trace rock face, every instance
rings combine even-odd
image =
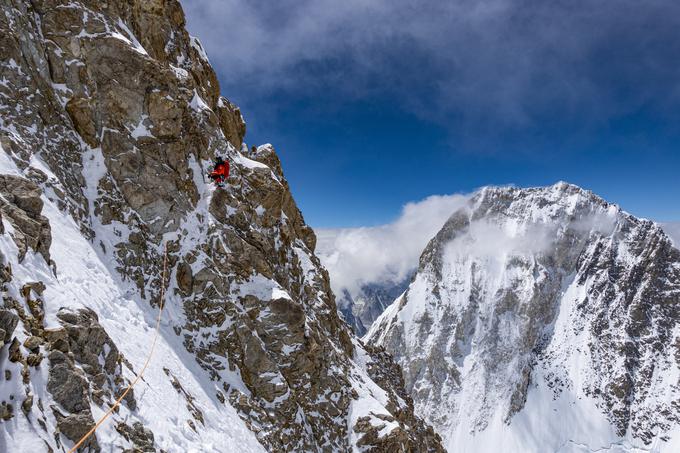
[[[680,253],[657,224],[635,218],[581,188],[562,183],[543,189],[486,188],[452,216],[422,254],[417,275],[404,296],[397,299],[375,323],[366,337],[367,342],[385,347],[403,367],[406,386],[415,401],[416,411],[435,426],[451,451],[636,451],[652,447],[656,451],[677,451],[680,418]]]
[[[135,376],[155,340],[152,328],[162,286],[166,287],[164,322],[149,372],[88,446],[91,450],[134,449],[145,451],[232,451],[235,444],[243,451],[442,451],[438,436],[415,416],[395,366],[384,352],[364,347],[338,315],[328,276],[314,253],[316,239],[293,200],[276,153],[271,144],[249,149],[243,142],[246,127],[239,109],[221,96],[217,79],[198,40],[186,33],[181,5],[174,0],[91,1],[1,0],[0,5],[0,185],[2,220],[0,234],[0,278],[5,290],[1,319],[8,356],[14,402],[21,396],[22,413],[9,400],[3,407],[4,418],[18,419],[14,434],[0,441],[11,450],[31,440],[36,450],[60,450],[73,444]],[[206,184],[206,174],[215,155],[230,159],[232,174],[224,190]],[[168,251],[168,277],[161,279],[165,243]],[[380,374],[373,363],[380,363],[392,371]]]
[[[23,260],[29,247],[34,251],[42,254],[46,261],[50,262],[49,249],[52,240],[49,222],[41,213],[44,204],[40,198],[41,192],[36,184],[26,179],[11,175],[0,175],[0,209],[13,227],[13,239],[19,249],[19,259]]]

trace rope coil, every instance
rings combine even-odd
[[[122,401],[133,387],[138,383],[147,367],[153,355],[159,334],[161,317],[163,312],[165,291],[165,284],[167,269],[167,261],[168,247],[166,241],[164,249],[163,269],[162,276],[160,298],[160,305],[156,325],[154,338],[147,358],[142,368],[135,378],[127,387],[121,395],[103,416],[99,420],[92,429],[85,434],[68,452],[73,453],[87,441],[118,407]]]

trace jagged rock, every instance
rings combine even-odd
[[[221,97],[217,104],[217,112],[222,130],[227,140],[234,145],[235,149],[240,149],[246,133],[246,124],[241,114],[240,109],[225,98]]]
[[[3,400],[0,404],[0,420],[5,421],[12,419],[14,416],[14,409],[12,404],[4,401]]]
[[[371,417],[361,417],[354,427],[354,431],[363,435],[357,445],[364,447],[370,447],[368,451],[379,453],[385,453],[392,452],[408,442],[408,435],[402,430],[398,428],[391,431],[388,436],[381,438],[379,432],[386,428],[388,423],[394,422],[394,418],[385,418],[386,423],[381,423],[374,425],[371,421]]]
[[[134,450],[128,450],[131,452],[155,452],[157,451],[154,445],[154,435],[152,431],[144,426],[139,422],[134,422],[131,427],[127,424],[123,423],[116,424],[116,429],[123,437],[134,445]]]
[[[40,354],[30,353],[26,359],[26,361],[27,365],[33,367],[38,367],[42,361],[43,360],[43,356],[44,355]]]
[[[22,403],[22,410],[25,415],[28,415],[31,410],[32,410],[33,402],[33,394],[28,394]]]
[[[47,218],[41,215],[43,203],[40,197],[40,189],[36,184],[26,179],[12,175],[0,175],[0,208],[13,226],[15,230],[13,238],[19,250],[19,261],[23,260],[29,248],[43,255],[46,261],[50,261],[49,249],[52,240],[50,224]]]
[[[99,323],[96,313],[88,309],[83,309],[76,311],[62,310],[57,313],[57,317],[61,322],[68,337],[68,350],[72,352],[75,360],[82,366],[97,390],[103,395],[116,395],[124,388],[121,365],[123,358],[117,347]],[[54,350],[65,349],[65,345],[60,344],[63,339],[63,333],[57,330],[49,334],[53,340]],[[137,408],[133,389],[126,396],[124,400],[131,410]],[[110,382],[119,382],[115,386],[111,386]]]
[[[75,97],[66,102],[65,109],[72,121],[76,130],[87,144],[91,147],[98,147],[97,133],[94,119],[94,115],[92,107],[86,98],[79,97]]]
[[[20,350],[20,344],[16,337],[14,337],[9,347],[9,360],[12,362],[18,362],[22,360],[23,356]]]
[[[39,348],[42,343],[43,343],[43,339],[37,336],[30,336],[24,341],[23,345],[28,349],[33,352],[37,352]]]
[[[192,290],[193,284],[193,278],[191,266],[187,262],[183,262],[178,265],[177,270],[177,284],[180,290],[186,295],[190,294]]]
[[[9,282],[12,278],[12,270],[3,253],[0,251],[0,288],[5,283]],[[4,234],[4,227],[2,223],[1,209],[0,211],[0,234]]]
[[[0,193],[6,198],[7,202],[12,204],[33,218],[42,212],[43,203],[40,198],[41,192],[38,186],[26,179],[13,175],[0,175]]]
[[[47,389],[52,395],[55,401],[71,413],[81,412],[89,409],[89,405],[87,395],[88,383],[85,377],[75,369],[64,355],[56,351],[52,351],[49,356],[50,362],[50,367],[47,385]]]
[[[62,328],[55,328],[51,329],[44,329],[44,337],[49,344],[50,350],[57,350],[65,353],[69,351],[69,338],[66,329]]]
[[[30,383],[30,379],[31,375],[29,366],[26,360],[23,364],[21,371],[22,380],[23,384],[27,385]]]
[[[44,305],[42,299],[27,299],[27,305],[29,306],[29,310],[34,320],[33,324],[37,325],[42,326],[44,319]]]
[[[55,407],[51,407],[57,421],[57,425],[59,432],[75,443],[78,441],[95,425],[92,415],[89,411],[84,411],[76,414],[64,415]],[[89,451],[99,453],[101,450],[96,436],[90,436],[81,448],[85,451]]]
[[[31,291],[35,292],[38,296],[42,296],[46,288],[45,284],[41,281],[37,282],[30,282],[25,284],[22,288],[21,292],[25,299],[29,301]]]
[[[8,310],[4,309],[0,309],[0,327],[4,334],[0,338],[4,343],[8,343],[11,339],[19,320],[18,316]]]

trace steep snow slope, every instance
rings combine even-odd
[[[109,258],[83,237],[77,224],[60,210],[43,194],[43,213],[49,220],[54,239],[50,251],[56,276],[41,255],[29,250],[23,262],[18,261],[18,250],[12,238],[12,224],[3,219],[3,226],[10,233],[0,235],[0,252],[6,257],[13,274],[12,282],[5,289],[8,296],[22,300],[20,283],[41,281],[46,287],[41,297],[45,311],[45,329],[62,327],[56,315],[59,310],[89,308],[98,314],[99,321],[134,370],[138,370],[145,360],[153,339],[156,310],[140,298],[132,283],[123,281],[114,269],[110,268]],[[193,448],[208,451],[232,452],[231,445],[239,445],[240,451],[251,452],[266,451],[230,405],[217,404],[214,397],[214,386],[172,332],[172,309],[178,302],[176,297],[168,297],[167,304],[169,309],[163,322],[163,334],[143,381],[134,388],[139,409],[133,412],[124,404],[116,418],[130,424],[140,422],[154,433],[155,446],[166,451],[188,451]],[[18,416],[0,425],[0,451],[40,451],[49,445],[57,451],[58,445],[38,431],[41,418],[51,432],[58,425],[50,410],[40,410],[36,407],[26,417]],[[43,387],[48,379],[48,368],[43,366],[36,370],[26,388],[16,387],[17,381],[0,381],[0,394],[3,401],[8,401],[10,395],[31,394],[41,399],[43,408],[50,408],[57,403]],[[124,448],[134,448],[134,443],[127,441],[116,431],[117,422],[103,424],[97,433],[100,445],[119,445]],[[21,176],[21,172],[3,151],[0,155],[0,173]],[[191,410],[200,412],[205,423],[199,433],[186,422],[195,420]],[[176,389],[164,370],[171,370],[172,374],[191,393],[187,395]],[[15,376],[21,376],[21,363],[11,364],[3,356],[0,361]],[[122,367],[124,377],[130,381],[135,375],[129,367]],[[92,411],[95,419],[104,414],[101,408],[93,404]],[[20,326],[17,330],[18,341],[23,343],[26,337]],[[37,158],[33,163],[39,168],[47,169]]]
[[[365,341],[385,347],[403,367],[406,384],[415,401],[417,412],[430,421],[444,438],[449,451],[563,452],[612,451],[680,451],[680,252],[657,225],[633,217],[579,187],[562,183],[544,189],[486,188],[454,214],[422,254],[417,275],[404,295],[396,300],[374,324]]]
[[[217,79],[198,40],[186,34],[181,6],[173,0],[93,1],[1,0],[0,5],[0,209],[0,284],[4,295],[0,309],[0,393],[0,446],[10,450],[30,445],[32,451],[60,451],[71,446],[114,401],[141,366],[150,347],[162,285],[167,293],[160,343],[146,376],[88,446],[91,450],[192,451],[345,451],[380,450],[441,451],[439,439],[414,413],[397,366],[378,348],[364,347],[339,318],[327,274],[314,253],[316,239],[295,204],[272,145],[250,149],[242,143],[246,128],[238,108],[220,95]],[[233,170],[226,189],[216,189],[205,180],[215,155],[229,158]],[[168,248],[169,276],[161,279],[164,244]]]

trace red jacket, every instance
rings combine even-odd
[[[228,178],[229,174],[229,163],[225,161],[225,162],[222,163],[216,166],[214,169],[210,174],[210,176],[216,179],[224,179]]]

